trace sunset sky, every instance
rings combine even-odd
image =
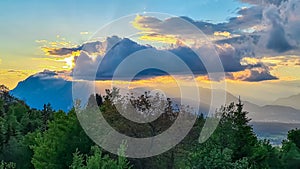
[[[169,50],[172,46],[175,50],[181,46],[177,38],[181,36],[180,32],[166,33],[174,27],[181,31],[181,25],[176,25],[176,16],[189,21],[206,34],[208,40],[215,44],[216,50],[219,54],[224,65],[224,69],[226,74],[227,90],[236,95],[242,95],[247,99],[260,105],[269,103],[280,97],[285,97],[300,93],[300,11],[294,10],[300,7],[300,1],[288,1],[280,4],[281,0],[273,1],[263,0],[259,1],[251,0],[203,0],[193,1],[189,0],[139,1],[126,0],[120,1],[104,1],[100,0],[88,1],[74,1],[70,0],[62,1],[55,0],[46,2],[37,0],[19,1],[2,0],[0,4],[0,83],[5,85],[12,89],[16,86],[18,82],[25,79],[29,76],[47,69],[53,71],[59,71],[64,72],[62,76],[67,79],[71,71],[76,65],[73,58],[78,56],[80,52],[78,47],[92,41],[100,28],[117,19],[128,15],[135,16],[128,18],[127,26],[121,27],[124,32],[132,32],[138,35],[130,39],[140,44],[149,44],[154,46],[158,49]],[[204,86],[209,83],[205,74],[200,74],[196,81]],[[153,77],[151,84],[162,80],[166,81],[166,77]],[[199,45],[196,38],[188,38],[196,49]],[[104,33],[109,37],[115,35],[114,29]],[[106,51],[98,51],[97,55],[104,55]],[[156,12],[157,15],[151,14],[147,16],[147,12]],[[120,38],[126,38],[121,34],[115,34]],[[142,79],[141,83],[146,84]]]

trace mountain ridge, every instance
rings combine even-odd
[[[15,89],[11,90],[11,94],[16,97],[23,100],[32,107],[36,108],[41,109],[44,104],[50,103],[55,110],[61,109],[67,111],[72,108],[73,104],[72,100],[72,82],[57,76],[55,72],[48,71],[44,71],[31,76],[19,83]],[[300,122],[300,110],[296,109],[292,107],[279,105],[271,105],[259,106],[250,102],[242,100],[244,105],[244,109],[249,112],[248,117],[252,119],[252,121],[276,122],[295,123]],[[208,112],[211,102],[210,89],[199,87],[200,94],[202,94],[200,102],[200,110]],[[232,102],[237,102],[238,98],[230,93],[226,91],[226,100],[225,104],[228,104]],[[135,88],[138,92],[153,90],[150,88]],[[196,102],[190,98],[184,98],[188,100],[191,105],[196,104]],[[212,109],[217,110],[222,105],[214,105]],[[170,97],[179,100],[180,97],[170,95]],[[172,90],[172,88],[168,87],[168,90]],[[222,92],[217,90],[214,92]],[[165,92],[168,94],[168,91]]]
[[[280,98],[274,101],[273,104],[280,105],[286,105],[294,108],[300,110],[300,92],[299,94],[293,95],[288,97]]]

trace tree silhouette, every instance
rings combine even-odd
[[[49,120],[52,120],[53,118],[53,114],[54,112],[51,107],[50,103],[46,104],[44,104],[43,109],[41,113],[42,113],[42,118],[43,124],[41,129],[42,131],[46,131],[48,128],[48,124]]]

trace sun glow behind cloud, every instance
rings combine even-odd
[[[34,58],[34,60],[47,60],[56,62],[58,63],[52,66],[49,65],[45,67],[45,69],[56,70],[58,71],[63,70],[68,70],[70,71],[74,66],[74,58],[79,56],[81,51],[79,50],[81,49],[75,50],[78,45],[76,45],[76,44],[66,40],[66,38],[62,37],[59,35],[56,36],[57,40],[56,41],[40,40],[36,40],[36,43],[40,45],[41,50],[45,56],[46,57],[40,58]],[[80,32],[80,34],[85,35],[89,34],[88,33],[88,32]],[[62,66],[61,63],[66,63]],[[73,50],[70,49],[75,49]]]

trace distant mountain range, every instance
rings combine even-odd
[[[47,70],[34,75],[29,77],[25,80],[19,83],[16,88],[11,91],[11,94],[16,97],[25,101],[29,105],[34,108],[41,109],[43,106],[43,104],[50,103],[55,110],[61,109],[66,111],[73,107],[72,100],[72,82],[59,77],[57,75],[55,72],[47,71]],[[283,106],[283,102],[281,105],[273,105],[259,106],[250,102],[243,101],[245,110],[249,111],[248,115],[253,121],[260,122],[271,122],[294,123],[300,123],[300,109],[296,109],[298,105],[292,106],[294,107],[287,106]],[[211,93],[210,89],[199,87],[200,95],[201,93],[200,107],[200,111],[204,113],[208,112],[211,101]],[[229,104],[231,102],[237,102],[238,98],[231,94],[226,91],[226,104]],[[290,97],[292,101],[288,102],[289,99],[281,99],[288,103],[293,104],[300,101],[297,96]],[[142,92],[153,89],[149,88],[137,88],[136,91]],[[197,102],[191,99],[191,98],[186,98],[192,107]],[[174,98],[174,101],[180,102],[179,97],[170,95],[169,97]],[[222,105],[215,105],[212,109],[217,109]],[[170,91],[173,89],[169,87],[168,90]],[[285,105],[290,105],[288,104],[284,104]],[[278,102],[279,104],[280,98]]]
[[[282,105],[292,107],[296,109],[300,110],[300,92],[299,94],[290,96],[285,98],[280,98],[273,102],[273,104],[278,105]]]
[[[270,143],[274,145],[281,145],[282,140],[286,139],[287,134],[289,130],[297,128],[300,128],[300,123],[280,123],[274,122],[270,123],[262,122],[250,122],[250,125],[252,125],[254,131],[260,140],[261,139],[265,139],[270,140]]]

